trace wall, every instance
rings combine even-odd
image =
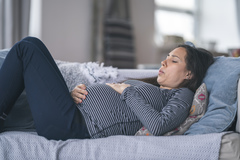
[[[92,4],[92,0],[68,0],[68,3],[64,0],[42,0],[42,13],[41,22],[42,26],[40,39],[42,39],[56,59],[71,61],[85,62],[91,60],[91,44]],[[134,32],[136,49],[137,63],[156,63],[155,58],[156,54],[154,40],[154,10],[155,8],[154,4],[154,0],[130,0],[133,27],[135,28]]]
[[[91,52],[92,8],[92,0],[68,0],[67,2],[64,0],[42,0],[42,18],[41,38],[45,43],[55,58],[61,60],[82,62],[91,61]],[[227,52],[227,48],[234,47],[240,47],[240,41],[238,37],[234,0],[199,0],[200,4],[203,9],[200,16],[198,29],[199,35],[203,42],[216,41],[217,43],[218,51],[223,52]],[[137,63],[147,64],[148,63],[154,63],[159,64],[160,62],[154,41],[155,24],[154,23],[154,12],[155,8],[154,4],[154,0],[129,0],[131,8],[132,22],[134,28],[134,32],[136,49]]]
[[[137,64],[154,63],[160,63],[156,58],[156,46],[154,42],[155,27],[154,22],[154,13],[155,7],[154,0],[131,0],[130,3],[131,7],[132,21],[134,29],[135,42],[136,48]]]
[[[42,34],[41,38],[45,43],[49,49],[55,59],[59,59],[61,60],[83,62],[90,61],[91,47],[91,5],[91,1],[89,0],[42,0]]]

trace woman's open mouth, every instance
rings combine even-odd
[[[160,68],[159,72],[159,76],[161,74],[164,74],[164,70],[163,72]]]

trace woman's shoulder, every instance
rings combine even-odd
[[[173,89],[173,91],[177,92],[175,91],[180,92],[186,93],[193,94],[194,94],[194,92],[188,88],[185,87],[181,88]]]
[[[174,89],[170,90],[170,93],[171,97],[175,97],[176,99],[176,97],[182,99],[191,99],[189,100],[193,99],[194,93],[193,91],[188,88],[176,88],[178,89]]]

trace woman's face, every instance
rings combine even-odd
[[[174,88],[178,88],[183,81],[190,78],[190,70],[189,72],[186,68],[186,65],[185,58],[187,54],[185,48],[181,47],[179,47],[170,52],[166,59],[167,60],[162,61],[161,64],[162,65],[160,69],[159,70],[157,81],[160,85],[162,88],[166,88],[170,89]]]

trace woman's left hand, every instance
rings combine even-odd
[[[129,84],[121,83],[107,83],[105,84],[109,86],[119,93],[120,93],[121,95],[125,88],[126,89],[127,87],[131,87],[130,86]]]

